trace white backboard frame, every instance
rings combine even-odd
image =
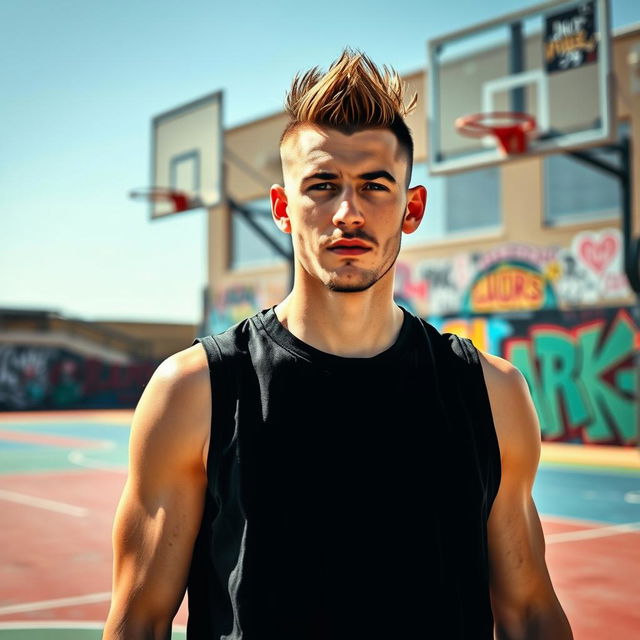
[[[151,186],[167,188],[188,193],[190,203],[186,211],[202,207],[214,207],[224,200],[224,163],[223,92],[217,91],[158,115],[151,120]],[[150,218],[155,219],[176,214],[169,202],[151,201],[150,206]]]
[[[436,125],[440,120],[439,69],[437,61],[438,52],[443,45],[490,29],[521,21],[537,15],[562,11],[576,6],[576,0],[553,0],[547,2],[429,40],[427,46],[428,64],[427,75],[427,101],[428,161],[430,174],[456,173],[500,164],[525,157],[576,150],[610,142],[615,138],[616,123],[612,65],[610,9],[608,0],[595,0],[595,5],[598,33],[608,35],[598,41],[598,83],[601,124],[599,129],[569,133],[553,138],[531,139],[527,153],[515,156],[504,156],[496,146],[486,147],[470,156],[440,159],[440,131]],[[522,78],[516,79],[516,74],[484,84],[483,108],[491,103],[491,93],[499,89],[520,86],[530,81],[535,82],[545,102],[549,100],[546,83],[534,78],[529,72],[522,72]],[[551,125],[543,115],[537,131],[542,134]]]

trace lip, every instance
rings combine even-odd
[[[358,246],[348,247],[342,246],[338,246],[330,249],[333,253],[340,255],[354,256],[363,254],[371,250],[366,247]]]
[[[339,254],[357,255],[371,250],[371,247],[366,243],[359,239],[353,238],[343,238],[332,243],[327,249]]]

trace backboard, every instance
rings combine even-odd
[[[223,199],[223,129],[222,116],[223,96],[219,91],[160,114],[152,119],[151,184],[154,190],[168,190],[184,196],[186,205],[177,209],[188,210],[200,207],[213,207]],[[176,213],[175,198],[150,199],[151,219],[162,217]]]
[[[555,0],[430,40],[428,44],[428,152],[430,171],[435,174],[458,172],[497,164],[521,157],[579,149],[609,141],[615,126],[611,85],[611,54],[609,9],[608,0]],[[513,112],[535,117],[536,127],[527,134],[526,151],[516,154],[505,153],[492,136],[468,137],[457,130],[455,124],[466,117],[497,112]]]

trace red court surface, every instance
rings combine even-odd
[[[111,529],[114,511],[126,477],[126,448],[131,412],[68,412],[64,414],[0,414],[0,503],[4,520],[0,530],[0,640],[15,638],[97,638],[109,606],[111,579]],[[629,639],[640,637],[640,597],[638,588],[640,572],[640,464],[637,450],[546,445],[540,471],[541,490],[539,503],[547,545],[547,561],[556,590],[570,620],[576,640]],[[94,628],[81,637],[69,630],[58,636],[51,628],[55,625]],[[187,622],[184,604],[175,620],[180,629]],[[563,487],[576,485],[575,493],[564,494]],[[541,503],[555,513],[544,513]],[[18,636],[14,627],[24,627]],[[576,518],[578,506],[583,515]]]

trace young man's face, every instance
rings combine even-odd
[[[355,292],[368,289],[392,269],[399,251],[402,231],[410,233],[418,227],[424,212],[427,191],[421,186],[406,190],[407,159],[394,134],[387,129],[367,129],[348,136],[332,129],[308,125],[297,130],[284,143],[281,151],[285,187],[273,186],[271,192],[272,212],[277,225],[284,231],[291,234],[300,276],[315,278],[334,291]]]

